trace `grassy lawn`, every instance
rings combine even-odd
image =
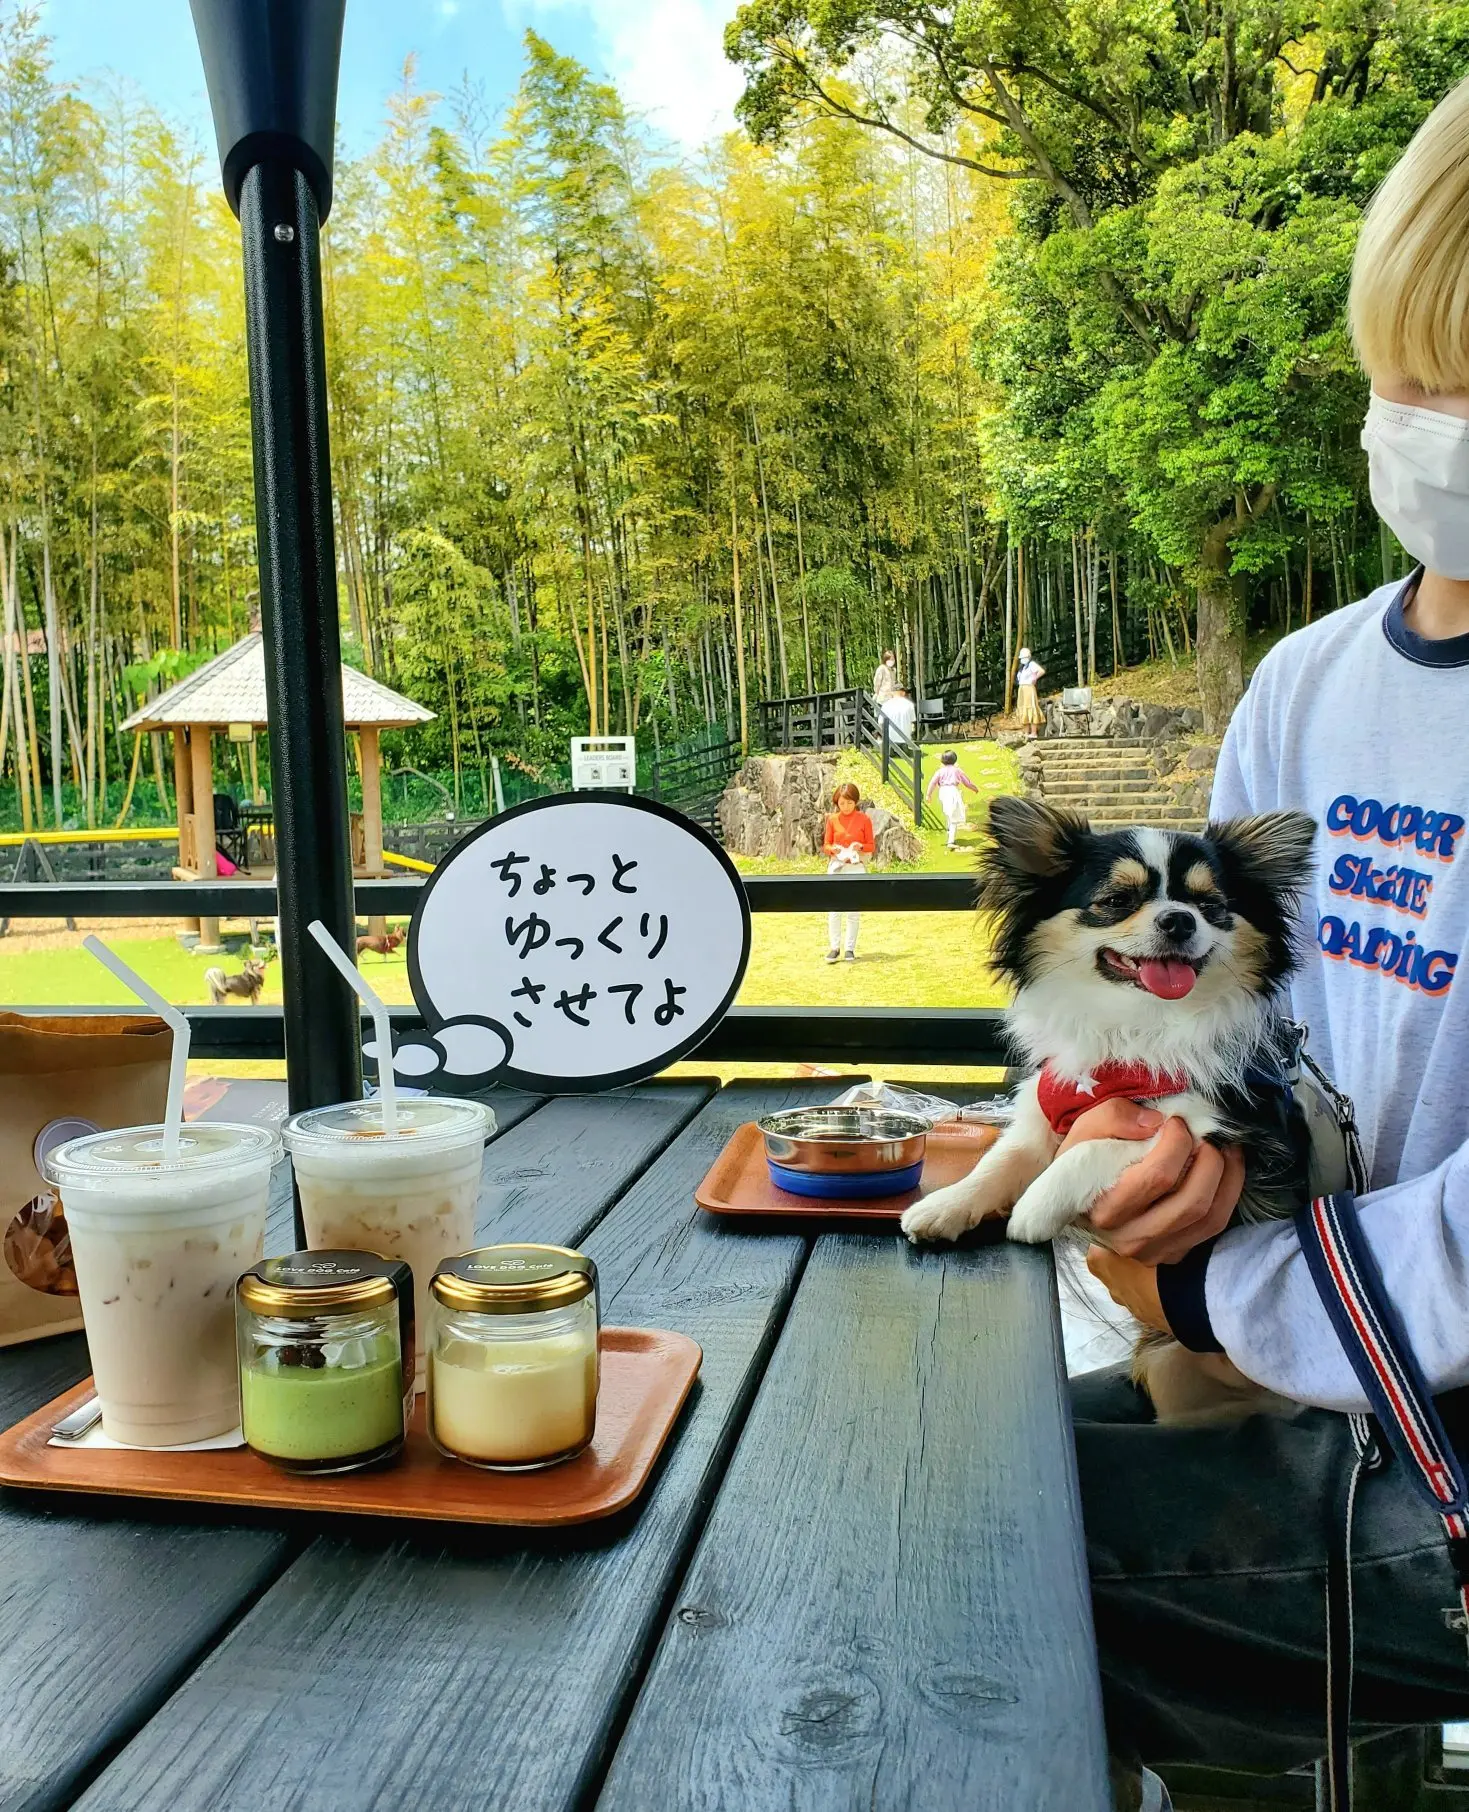
[[[864,915],[857,963],[828,965],[825,914],[760,914],[755,917],[752,958],[739,999],[745,1004],[936,1006],[1000,1004],[1002,998],[989,973],[982,929],[975,919],[944,914],[886,913]],[[0,940],[0,1007],[95,1004],[114,1007],[133,1004],[124,989],[88,953],[76,946],[8,951]],[[182,1005],[204,1005],[210,1000],[203,973],[214,963],[237,971],[240,957],[196,956],[169,937],[127,938],[109,929],[103,935],[113,949],[171,1000]],[[388,958],[366,955],[362,972],[389,1003],[411,1002],[405,957],[401,949]],[[279,965],[270,964],[262,1002],[281,1002]]]
[[[923,913],[872,913],[863,916],[856,963],[828,964],[825,914],[759,914],[755,919],[751,962],[738,1000],[745,1005],[882,1006],[898,1007],[999,1006],[1005,1001],[989,970],[986,942],[977,919],[968,915]]]
[[[0,1006],[97,1004],[111,1007],[136,1004],[125,988],[79,945],[89,926],[82,922],[74,939],[63,933],[40,948],[19,948],[17,938],[0,939]],[[240,970],[245,953],[243,935],[238,940],[226,929],[227,942],[240,944],[239,952],[202,956],[182,947],[173,936],[135,937],[114,923],[96,929],[114,951],[177,1005],[202,1005],[210,1003],[204,972],[217,965],[232,973]],[[390,1000],[407,1002],[411,999],[402,949],[386,960],[367,954],[363,966],[370,982]],[[279,1004],[282,998],[279,964],[268,964],[262,1003]]]

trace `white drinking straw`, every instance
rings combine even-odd
[[[190,1026],[184,1015],[94,935],[83,938],[83,946],[138,998],[168,1024],[172,1032],[172,1049],[164,1121],[163,1154],[166,1161],[177,1159],[183,1114],[183,1101],[190,1042]]]
[[[353,989],[371,1014],[376,1038],[378,1082],[383,1114],[383,1131],[388,1137],[397,1135],[397,1108],[389,1015],[386,1006],[319,919],[307,926],[309,933]]]

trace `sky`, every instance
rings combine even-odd
[[[338,119],[346,153],[357,156],[374,142],[386,95],[398,84],[406,56],[416,54],[418,87],[447,93],[469,78],[497,108],[508,98],[519,76],[523,32],[531,27],[599,75],[616,80],[626,102],[675,144],[694,149],[731,126],[739,75],[723,58],[720,38],[736,0],[347,0]],[[212,125],[187,0],[44,0],[45,27],[53,39],[54,72],[66,83],[122,77],[171,120],[191,127],[204,144],[213,147]]]

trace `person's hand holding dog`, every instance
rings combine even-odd
[[[1092,1228],[1106,1235],[1107,1246],[1093,1245],[1088,1252],[1088,1267],[1118,1303],[1146,1325],[1168,1333],[1157,1290],[1156,1265],[1179,1261],[1191,1248],[1223,1231],[1238,1201],[1244,1178],[1244,1158],[1236,1146],[1221,1149],[1205,1141],[1196,1146],[1186,1123],[1125,1099],[1109,1099],[1079,1115],[1061,1149],[1091,1138],[1153,1140],[1154,1144],[1097,1203],[1089,1217]]]

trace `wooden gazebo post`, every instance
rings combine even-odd
[[[190,844],[189,821],[193,811],[193,788],[187,729],[176,726],[172,730],[175,788],[179,837],[179,868],[191,867],[193,853]],[[200,936],[200,923],[197,918],[187,917],[181,921],[182,932],[186,935]]]
[[[380,732],[377,726],[364,724],[358,730],[359,739],[364,849],[364,865],[369,873],[380,872],[384,866],[381,788],[381,753]],[[386,934],[387,922],[384,915],[370,915],[368,923],[369,935],[381,936]]]
[[[212,728],[205,724],[191,724],[189,728],[192,780],[193,810],[194,871],[201,881],[218,877],[212,757]],[[198,921],[200,937],[199,951],[216,954],[221,948],[218,916],[201,916]]]

